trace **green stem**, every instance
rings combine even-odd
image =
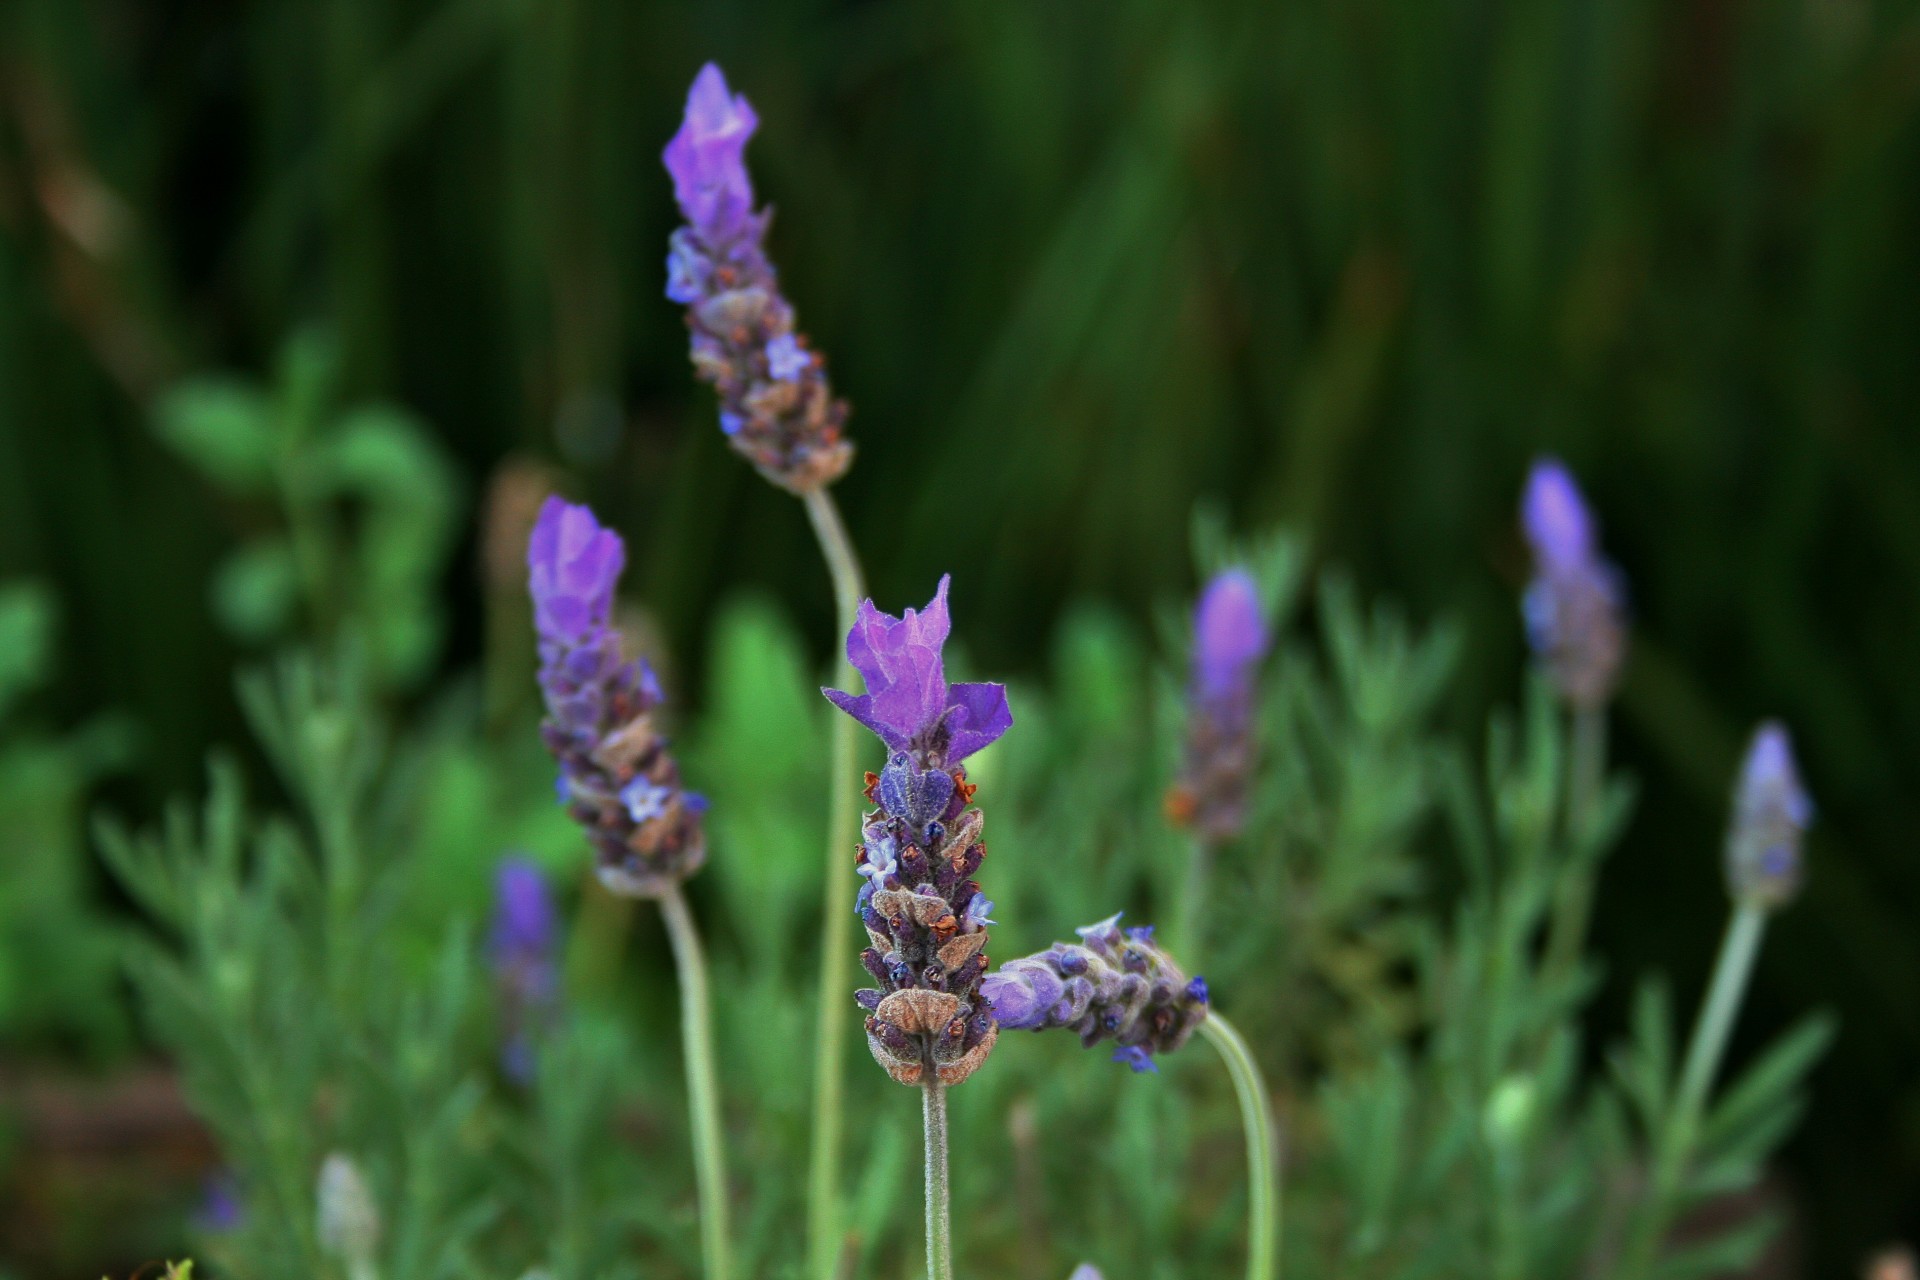
[[[1638,1277],[1651,1266],[1696,1142],[1710,1088],[1718,1070],[1757,958],[1766,922],[1766,910],[1749,902],[1736,905],[1723,940],[1711,982],[1693,1033],[1676,1093],[1664,1116],[1656,1141],[1653,1169],[1635,1233],[1629,1243],[1619,1276]]]
[[[1215,845],[1211,840],[1196,834],[1192,841],[1186,867],[1175,931],[1169,949],[1182,959],[1189,973],[1204,967],[1204,902],[1215,857]]]
[[[1545,952],[1544,975],[1550,981],[1565,976],[1577,964],[1585,946],[1594,889],[1594,868],[1586,856],[1588,830],[1605,775],[1607,728],[1606,711],[1601,707],[1582,707],[1575,712],[1570,753],[1564,835],[1569,860],[1556,900]]]
[[[922,1087],[925,1146],[925,1198],[927,1271],[929,1280],[952,1280],[954,1273],[950,1218],[948,1121],[945,1086],[930,1075]]]
[[[1280,1185],[1276,1158],[1277,1146],[1276,1128],[1262,1074],[1244,1040],[1225,1018],[1211,1011],[1200,1024],[1201,1032],[1220,1055],[1232,1079],[1239,1102],[1247,1150],[1249,1181],[1249,1211],[1248,1280],[1274,1280],[1277,1270],[1281,1225]]]
[[[702,1248],[706,1280],[729,1280],[730,1270],[725,1137],[721,1124],[707,970],[698,931],[678,883],[672,885],[658,898],[675,957],[681,995],[681,1019],[688,1092],[692,1115],[693,1144],[700,1209]]]
[[[809,1273],[817,1280],[835,1280],[842,1251],[839,1194],[843,1117],[844,1032],[853,1007],[847,995],[853,959],[850,904],[855,890],[850,840],[855,832],[860,781],[856,722],[845,715],[832,716],[830,807],[822,885],[821,956],[818,991],[812,1142],[808,1192]],[[806,493],[805,506],[832,580],[838,621],[837,646],[851,630],[864,589],[861,567],[833,498],[825,489]],[[838,683],[849,687],[857,674],[850,664],[841,665]]]

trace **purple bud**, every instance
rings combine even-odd
[[[615,586],[624,566],[624,547],[619,535],[601,526],[587,507],[568,503],[557,496],[550,496],[543,506],[528,545],[529,588],[534,602],[536,626],[543,640],[568,645],[582,641],[594,627],[604,624],[611,613]]]
[[[1536,573],[1522,600],[1529,643],[1543,661],[1562,698],[1577,708],[1595,709],[1611,698],[1625,654],[1624,587],[1619,571],[1599,554],[1592,518],[1568,470],[1555,459],[1537,460],[1529,477],[1521,505],[1521,528],[1533,551]]]
[[[744,95],[732,95],[720,68],[709,62],[696,77],[688,96],[682,126],[664,150],[662,158],[674,182],[676,199],[686,220],[710,243],[723,244],[735,238],[749,223],[753,199],[752,185],[744,163],[744,148],[757,127],[758,119]]]
[[[1593,523],[1581,494],[1570,472],[1556,458],[1539,458],[1531,469],[1522,500],[1522,528],[1542,568],[1582,567],[1594,557],[1595,549]]]
[[[783,381],[794,381],[809,366],[810,357],[791,332],[777,335],[765,346],[771,377]]]
[[[1797,892],[1801,879],[1801,843],[1813,816],[1813,806],[1799,777],[1786,728],[1770,720],[1759,727],[1748,750],[1735,791],[1727,851],[1727,867],[1731,892],[1739,900],[1768,908],[1784,904]]]
[[[1015,961],[983,979],[980,990],[1001,1026],[1011,1029],[1037,1029],[1044,1025],[1048,1011],[1061,999],[1064,989],[1062,982],[1046,965]]]
[[[1112,1061],[1127,1064],[1136,1074],[1157,1072],[1158,1068],[1151,1054],[1145,1047],[1137,1045],[1117,1047],[1112,1056]]]
[[[1224,701],[1243,702],[1251,693],[1253,672],[1268,650],[1270,638],[1254,580],[1245,569],[1234,566],[1215,575],[1202,594],[1194,613],[1193,679],[1196,698],[1208,703]]]
[[[879,612],[870,599],[862,602],[846,646],[848,661],[862,674],[868,692],[859,696],[824,688],[825,697],[878,735],[891,751],[911,754],[923,768],[944,768],[957,763],[1001,737],[1013,722],[1000,684],[947,684],[941,651],[950,629],[946,597],[951,575],[942,576],[934,598],[923,610],[906,609],[900,618]]]
[[[526,858],[505,858],[498,867],[495,880],[495,905],[489,952],[499,995],[503,1032],[502,1065],[508,1077],[522,1084],[531,1083],[536,1044],[556,1013],[558,996],[555,911],[540,871]]]

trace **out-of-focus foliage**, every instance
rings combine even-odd
[[[286,334],[316,324],[339,341],[338,407],[401,403],[427,423],[470,494],[512,450],[564,458],[632,540],[636,572],[678,653],[698,654],[718,600],[742,582],[777,592],[819,659],[829,638],[825,589],[798,515],[726,454],[660,285],[671,198],[655,162],[693,68],[716,56],[766,122],[751,152],[784,281],[849,398],[861,456],[842,492],[881,599],[908,600],[945,568],[967,573],[971,640],[990,671],[1036,675],[1063,609],[1109,597],[1135,618],[1184,586],[1183,531],[1195,498],[1216,493],[1243,522],[1284,517],[1368,586],[1461,622],[1457,677],[1437,715],[1475,733],[1515,667],[1513,494],[1530,455],[1553,447],[1577,467],[1634,589],[1634,647],[1616,741],[1645,788],[1602,893],[1595,933],[1608,962],[1592,1025],[1623,1030],[1642,970],[1702,971],[1721,899],[1711,846],[1741,732],[1763,713],[1794,723],[1822,806],[1807,897],[1772,937],[1741,1052],[1805,1007],[1831,1001],[1846,1024],[1791,1159],[1819,1269],[1835,1273],[1887,1238],[1920,1234],[1920,1004],[1913,830],[1920,825],[1920,436],[1913,432],[1920,143],[1914,0],[1571,0],[1122,3],[529,0],[12,0],[0,8],[0,578],[45,581],[62,601],[62,657],[35,710],[61,726],[124,710],[150,745],[118,790],[141,813],[192,784],[207,747],[243,738],[229,677],[236,643],[207,600],[223,564],[241,601],[270,600],[284,569],[235,557],[288,529],[275,504],[241,498],[154,433],[166,390],[211,370],[239,370],[268,397]],[[435,570],[424,609],[451,622],[444,668],[477,654],[473,575]]]

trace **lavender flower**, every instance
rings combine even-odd
[[[557,1008],[558,974],[555,961],[556,933],[555,909],[538,868],[524,858],[507,858],[498,865],[495,883],[495,907],[489,951],[500,1003],[504,1035],[502,1066],[508,1077],[523,1085],[532,1082],[535,1066],[535,1051],[538,1039],[552,1021]]]
[[[1167,953],[1154,943],[1152,926],[1120,929],[1118,915],[1076,931],[1082,943],[1056,943],[1044,952],[1010,961],[984,980],[980,989],[1001,1027],[1041,1031],[1060,1027],[1076,1031],[1087,1048],[1109,1039],[1117,1043],[1112,1058],[1140,1072],[1157,1070],[1153,1056],[1182,1046],[1208,1012],[1208,988],[1203,978],[1188,979]]]
[[[1803,834],[1813,818],[1813,806],[1799,778],[1787,730],[1776,721],[1762,723],[1751,742],[1735,791],[1726,854],[1729,887],[1735,899],[1770,909],[1784,904],[1797,893],[1802,879],[1801,850]]]
[[[1245,824],[1247,789],[1253,763],[1252,716],[1257,668],[1272,643],[1253,577],[1244,568],[1232,567],[1213,576],[1195,608],[1188,744],[1182,776],[1168,795],[1168,813],[1176,822],[1192,827],[1208,840],[1221,841],[1233,838]]]
[[[230,1235],[240,1230],[246,1223],[245,1203],[237,1177],[230,1168],[222,1168],[211,1174],[205,1180],[201,1202],[192,1219],[192,1226],[196,1231],[209,1235]]]
[[[858,697],[827,688],[825,696],[880,736],[891,754],[881,774],[867,774],[866,797],[878,807],[865,816],[858,868],[863,882],[856,904],[873,944],[860,957],[879,987],[856,992],[875,1059],[900,1083],[919,1084],[929,1067],[943,1084],[959,1084],[985,1060],[997,1037],[997,1026],[977,991],[988,962],[984,950],[992,905],[972,877],[985,855],[982,812],[967,806],[975,791],[960,761],[995,741],[1012,725],[1003,685],[946,683],[941,649],[950,629],[946,600],[949,581],[945,576],[928,607],[893,618],[864,601],[847,642],[847,657],[864,678],[868,692]]]
[[[1522,600],[1530,644],[1545,664],[1562,697],[1575,708],[1592,709],[1604,705],[1612,695],[1625,654],[1624,583],[1616,567],[1599,555],[1593,522],[1571,474],[1555,458],[1535,462],[1522,500],[1521,523],[1535,559],[1536,575]]]
[[[611,891],[630,896],[654,896],[698,870],[706,855],[700,817],[706,806],[703,796],[684,790],[667,742],[654,725],[654,712],[664,697],[646,662],[622,660],[619,635],[610,622],[615,585],[624,563],[624,548],[617,534],[600,526],[589,509],[552,497],[544,504],[527,549],[541,664],[539,681],[548,711],[541,733],[559,763],[558,794],[594,846],[600,877]]]
[[[720,421],[728,442],[768,479],[798,494],[818,489],[840,478],[850,464],[854,448],[842,435],[848,408],[831,394],[822,357],[794,330],[793,309],[780,293],[775,272],[762,247],[770,212],[754,212],[752,184],[744,163],[744,149],[759,121],[744,96],[732,95],[718,66],[707,64],[698,75],[689,93],[683,125],[662,154],[686,223],[671,235],[666,296],[688,308],[692,361],[699,377],[714,384],[721,399]]]

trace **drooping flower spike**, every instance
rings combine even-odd
[[[534,1074],[538,1042],[554,1018],[558,999],[557,938],[556,911],[539,868],[523,857],[504,858],[496,871],[494,916],[488,950],[499,996],[503,1036],[502,1067],[508,1077],[521,1085],[530,1083]]]
[[[671,234],[666,296],[687,306],[692,361],[698,376],[714,385],[720,396],[719,421],[730,445],[772,482],[800,494],[837,481],[850,464],[854,448],[842,435],[848,407],[831,393],[823,359],[794,328],[793,308],[782,295],[762,243],[771,213],[756,211],[743,151],[759,120],[744,96],[732,94],[719,67],[710,63],[700,71],[689,93],[683,124],[662,155],[686,224]]]
[[[1003,685],[946,683],[941,649],[949,632],[947,577],[928,606],[895,619],[865,602],[847,642],[848,660],[863,674],[868,692],[859,696],[823,688],[828,699],[880,736],[891,754],[881,774],[867,774],[866,797],[877,806],[865,818],[858,869],[863,881],[856,904],[872,943],[860,959],[879,987],[857,991],[874,1059],[900,1083],[921,1084],[930,1069],[942,1084],[957,1084],[979,1067],[993,1047],[998,1030],[977,989],[989,963],[984,950],[992,905],[973,878],[985,855],[982,812],[968,806],[976,788],[967,781],[963,759],[997,740],[1012,725]]]
[[[1195,608],[1186,761],[1180,778],[1168,796],[1168,815],[1212,841],[1225,841],[1237,835],[1245,823],[1247,790],[1253,763],[1252,723],[1257,669],[1270,648],[1271,638],[1253,577],[1245,568],[1232,567],[1213,576]]]
[[[624,660],[611,618],[615,586],[624,564],[624,547],[618,535],[600,525],[588,508],[551,496],[544,505],[528,546],[529,579],[539,640],[539,682],[548,712],[542,736],[559,763],[558,792],[572,817],[580,823],[594,849],[600,878],[613,892],[651,898],[698,870],[706,855],[701,819],[705,798],[683,789],[677,765],[653,719],[664,695],[646,662]]]
[[[1120,929],[1118,915],[1076,931],[1081,943],[1057,943],[1043,952],[1009,962],[985,978],[980,989],[1002,1028],[1035,1030],[1066,1029],[1077,1033],[1086,1047],[1111,1040],[1117,1045],[1111,1057],[1138,1072],[1156,1071],[1155,1056],[1180,1048],[1208,1015],[1209,995],[1204,978],[1188,979],[1171,957],[1155,943],[1151,925]]]
[[[1802,877],[1801,844],[1814,809],[1799,776],[1786,728],[1772,720],[1759,727],[1749,747],[1735,790],[1726,854],[1729,889],[1735,900],[1771,909],[1785,904],[1798,892]]]
[[[1573,707],[1591,709],[1604,705],[1613,694],[1626,651],[1624,582],[1617,568],[1600,555],[1592,517],[1570,473],[1557,459],[1545,458],[1534,463],[1522,498],[1521,525],[1535,560],[1535,576],[1522,600],[1529,640],[1563,698]]]

